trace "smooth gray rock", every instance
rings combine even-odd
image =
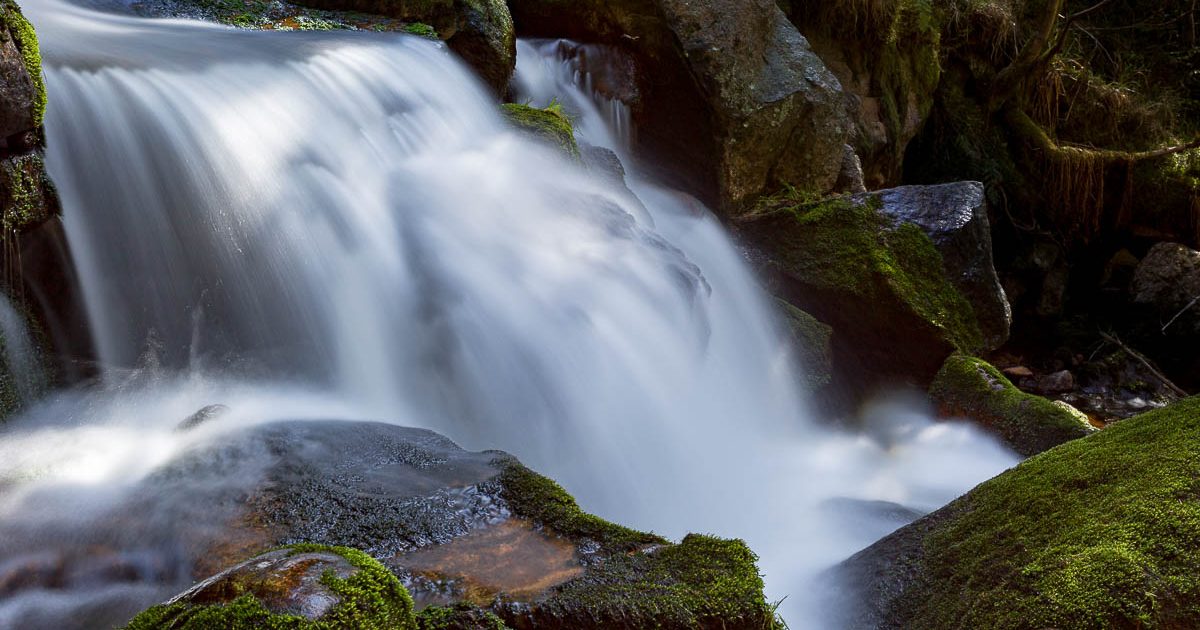
[[[994,267],[989,219],[983,185],[978,182],[959,182],[932,186],[905,186],[872,193],[882,201],[881,212],[897,222],[917,224],[931,238],[942,256],[948,277],[972,304],[986,345],[986,350],[994,350],[1007,341],[1012,320],[1012,310]]]

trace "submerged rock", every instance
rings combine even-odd
[[[1200,626],[1200,544],[1200,496],[1197,492],[1200,461],[1200,398],[1192,398],[1117,424],[1085,440],[1071,442],[1048,451],[983,484],[949,505],[885,538],[841,564],[832,575],[845,597],[839,604],[845,626],[857,628],[1187,628]]]
[[[85,537],[69,537],[49,526],[36,532],[0,523],[0,555],[34,568],[3,581],[18,593],[31,589],[73,589],[96,583],[64,579],[64,575],[95,576],[94,567],[131,565],[158,568],[128,572],[114,582],[129,586],[143,584],[162,601],[161,589],[182,590],[194,579],[211,577],[137,619],[132,627],[153,627],[167,619],[181,619],[179,627],[246,614],[259,621],[296,618],[343,628],[330,620],[348,610],[359,618],[391,620],[361,627],[406,627],[408,593],[436,619],[502,619],[512,627],[762,627],[774,622],[752,554],[744,543],[695,535],[675,545],[658,536],[621,527],[584,512],[562,488],[501,452],[470,453],[430,431],[366,422],[309,421],[272,423],[228,434],[179,456],[149,476],[118,508],[97,517]],[[19,562],[30,548],[52,550],[54,573],[42,579],[36,562]],[[389,592],[387,606],[360,603],[355,592]],[[128,597],[111,603],[116,612],[97,602],[99,618],[114,618],[128,603]],[[315,548],[310,543],[361,550]],[[282,545],[301,545],[261,555]],[[361,579],[371,584],[350,588]]]
[[[782,12],[769,0],[639,0],[562,2],[554,0],[510,0],[510,5],[519,32],[528,36],[567,37],[612,45],[630,53],[638,67],[638,101],[633,104],[641,138],[652,152],[665,154],[690,171],[699,190],[728,214],[742,214],[761,193],[786,184],[817,193],[830,192],[837,184],[851,130],[841,86]]]
[[[1084,414],[1064,403],[1051,401],[1019,390],[994,367],[982,360],[962,355],[954,355],[947,359],[930,388],[930,394],[942,415],[954,417],[964,417],[974,420],[999,436],[1012,448],[1023,455],[1030,456],[1071,440],[1088,435],[1094,431]]]

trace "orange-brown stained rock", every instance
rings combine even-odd
[[[474,603],[487,604],[495,594],[502,592],[518,598],[532,598],[583,573],[574,545],[568,541],[548,536],[534,529],[531,522],[520,519],[510,519],[500,524],[476,531],[445,544],[416,551],[398,558],[396,562],[416,574],[437,579],[461,579],[466,585],[466,598]]]

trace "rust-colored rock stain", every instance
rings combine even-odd
[[[482,604],[487,604],[496,593],[503,593],[520,599],[533,598],[584,573],[573,543],[535,530],[530,522],[520,519],[510,519],[500,524],[476,531],[445,544],[416,551],[397,558],[396,562],[418,575],[437,580],[462,580],[467,600]]]

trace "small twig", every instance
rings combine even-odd
[[[1176,385],[1158,370],[1152,364],[1145,356],[1134,350],[1122,342],[1115,335],[1111,335],[1100,331],[1100,336],[1105,340],[1116,345],[1128,354],[1137,360],[1144,366],[1169,389],[1173,392],[1182,397],[1188,397],[1189,395],[1186,391]]]
[[[1181,310],[1176,314],[1162,327],[1160,332],[1165,333],[1166,329],[1172,325],[1178,318],[1200,301],[1200,294],[1197,297],[1193,299]]]

